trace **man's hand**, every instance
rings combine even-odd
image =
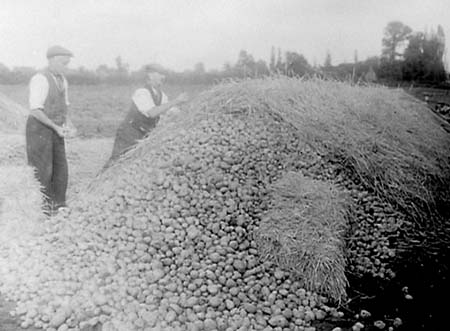
[[[175,98],[176,104],[178,104],[186,102],[188,99],[188,94],[186,93],[181,93],[176,99]]]
[[[179,113],[180,113],[180,108],[176,106],[174,106],[170,108],[169,109],[166,113],[166,115],[170,117],[171,116],[173,116]]]
[[[62,127],[64,131],[64,137],[69,139],[72,138],[76,137],[77,133],[77,132],[76,128],[72,125],[63,125],[63,127]]]
[[[65,138],[66,134],[66,130],[67,131],[63,126],[55,126],[54,129],[57,134],[62,138]]]

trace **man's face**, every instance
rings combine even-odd
[[[164,80],[165,76],[156,72],[151,72],[147,74],[147,83],[154,87],[158,88],[161,87],[162,84]]]
[[[70,63],[70,56],[62,55],[57,55],[59,56],[55,56],[49,59],[49,63],[53,70],[54,70],[59,73],[64,73],[67,71],[69,63]]]

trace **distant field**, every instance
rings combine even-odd
[[[405,89],[406,92],[423,101],[427,102],[429,108],[430,108],[442,118],[450,123],[450,90],[446,89],[442,89],[426,87],[417,87],[410,89]],[[450,132],[448,127],[446,130]]]
[[[131,95],[137,86],[127,85],[119,86],[94,85],[90,86],[71,86],[69,90],[71,104],[72,120],[77,127],[79,133],[81,138],[92,138],[113,137],[120,122],[123,118],[130,107],[131,99]],[[444,102],[450,105],[450,91],[430,88],[415,88],[404,90],[422,101],[425,95],[430,95],[430,106],[432,106],[437,102]],[[0,92],[27,108],[28,88],[26,85],[0,85]],[[207,89],[206,85],[169,85],[165,87],[165,91],[169,98],[173,98],[183,91],[193,95]]]
[[[448,104],[450,104],[450,90],[439,89],[433,88],[419,87],[418,87],[410,89],[406,89],[406,93],[407,92],[422,100],[424,100],[426,95],[427,96],[428,96],[432,102],[444,102]]]
[[[131,95],[137,86],[116,86],[95,85],[91,86],[71,86],[69,89],[69,95],[71,106],[72,120],[77,128],[81,138],[96,137],[113,137],[117,127],[125,115],[129,108],[131,103]],[[27,85],[0,85],[0,91],[4,94],[27,108],[28,89]],[[175,97],[182,92],[186,92],[192,95],[198,93],[207,88],[207,86],[201,85],[180,86],[168,85],[164,90],[170,99]]]

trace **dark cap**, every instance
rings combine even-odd
[[[47,58],[51,58],[52,57],[61,55],[66,56],[73,57],[73,53],[67,49],[61,46],[57,45],[50,47],[47,51]]]

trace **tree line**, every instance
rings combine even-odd
[[[445,44],[445,37],[443,27],[438,25],[436,30],[432,29],[425,31],[414,31],[408,26],[399,21],[389,22],[384,31],[384,37],[382,41],[383,47],[379,70],[380,76],[396,81],[424,82],[429,83],[439,83],[446,80],[446,73],[444,64]]]
[[[274,74],[292,76],[316,75],[322,77],[330,77],[338,80],[376,82],[381,82],[387,84],[411,83],[424,84],[438,84],[445,81],[448,77],[444,66],[445,36],[442,28],[439,24],[436,30],[416,31],[399,21],[394,21],[387,24],[384,30],[381,55],[370,57],[363,61],[359,61],[356,49],[352,62],[332,65],[331,51],[327,51],[323,65],[311,65],[303,55],[294,51],[283,51],[279,48],[272,47],[268,63],[261,59],[257,60],[244,49],[239,52],[237,59],[234,63],[225,63],[221,69],[206,70],[204,64],[199,62],[192,69],[179,72],[174,71],[155,63],[147,64],[158,68],[165,74],[168,83],[185,84],[210,84],[221,80],[268,76]],[[115,66],[100,65],[94,70],[90,70],[83,67],[69,70],[67,77],[71,84],[129,84],[142,82],[145,72],[146,65],[135,71],[131,71],[128,64],[119,55],[115,60]],[[37,70],[29,67],[16,67],[11,69],[0,63],[0,84],[21,84],[26,83]]]
[[[156,63],[150,63],[143,66],[139,70],[131,71],[128,64],[119,56],[115,58],[115,66],[100,65],[94,70],[89,70],[83,67],[75,69],[70,69],[66,75],[71,84],[125,84],[142,82],[145,75],[145,68],[150,65],[165,74],[168,83],[189,84],[210,84],[221,80],[252,77],[258,77],[267,76],[275,73],[289,75],[298,75],[313,74],[314,70],[303,55],[291,51],[282,53],[280,48],[276,53],[275,47],[272,47],[272,53],[269,65],[263,60],[255,60],[254,57],[245,50],[241,50],[235,63],[225,63],[222,69],[218,70],[206,70],[204,64],[200,62],[196,64],[193,69],[177,72],[164,67]],[[33,67],[16,67],[11,70],[0,62],[0,84],[19,84],[26,83],[36,71]]]
[[[358,60],[357,50],[355,50],[353,62],[339,64],[335,66],[331,65],[331,54],[327,52],[324,64],[319,73],[338,79],[350,80],[355,82],[359,81],[378,82],[389,85],[394,84],[425,84],[438,85],[444,82],[449,78],[444,66],[445,44],[445,35],[442,26],[438,25],[436,30],[432,29],[425,31],[414,31],[408,26],[399,21],[393,21],[388,23],[384,30],[381,55],[370,57],[363,61]]]

